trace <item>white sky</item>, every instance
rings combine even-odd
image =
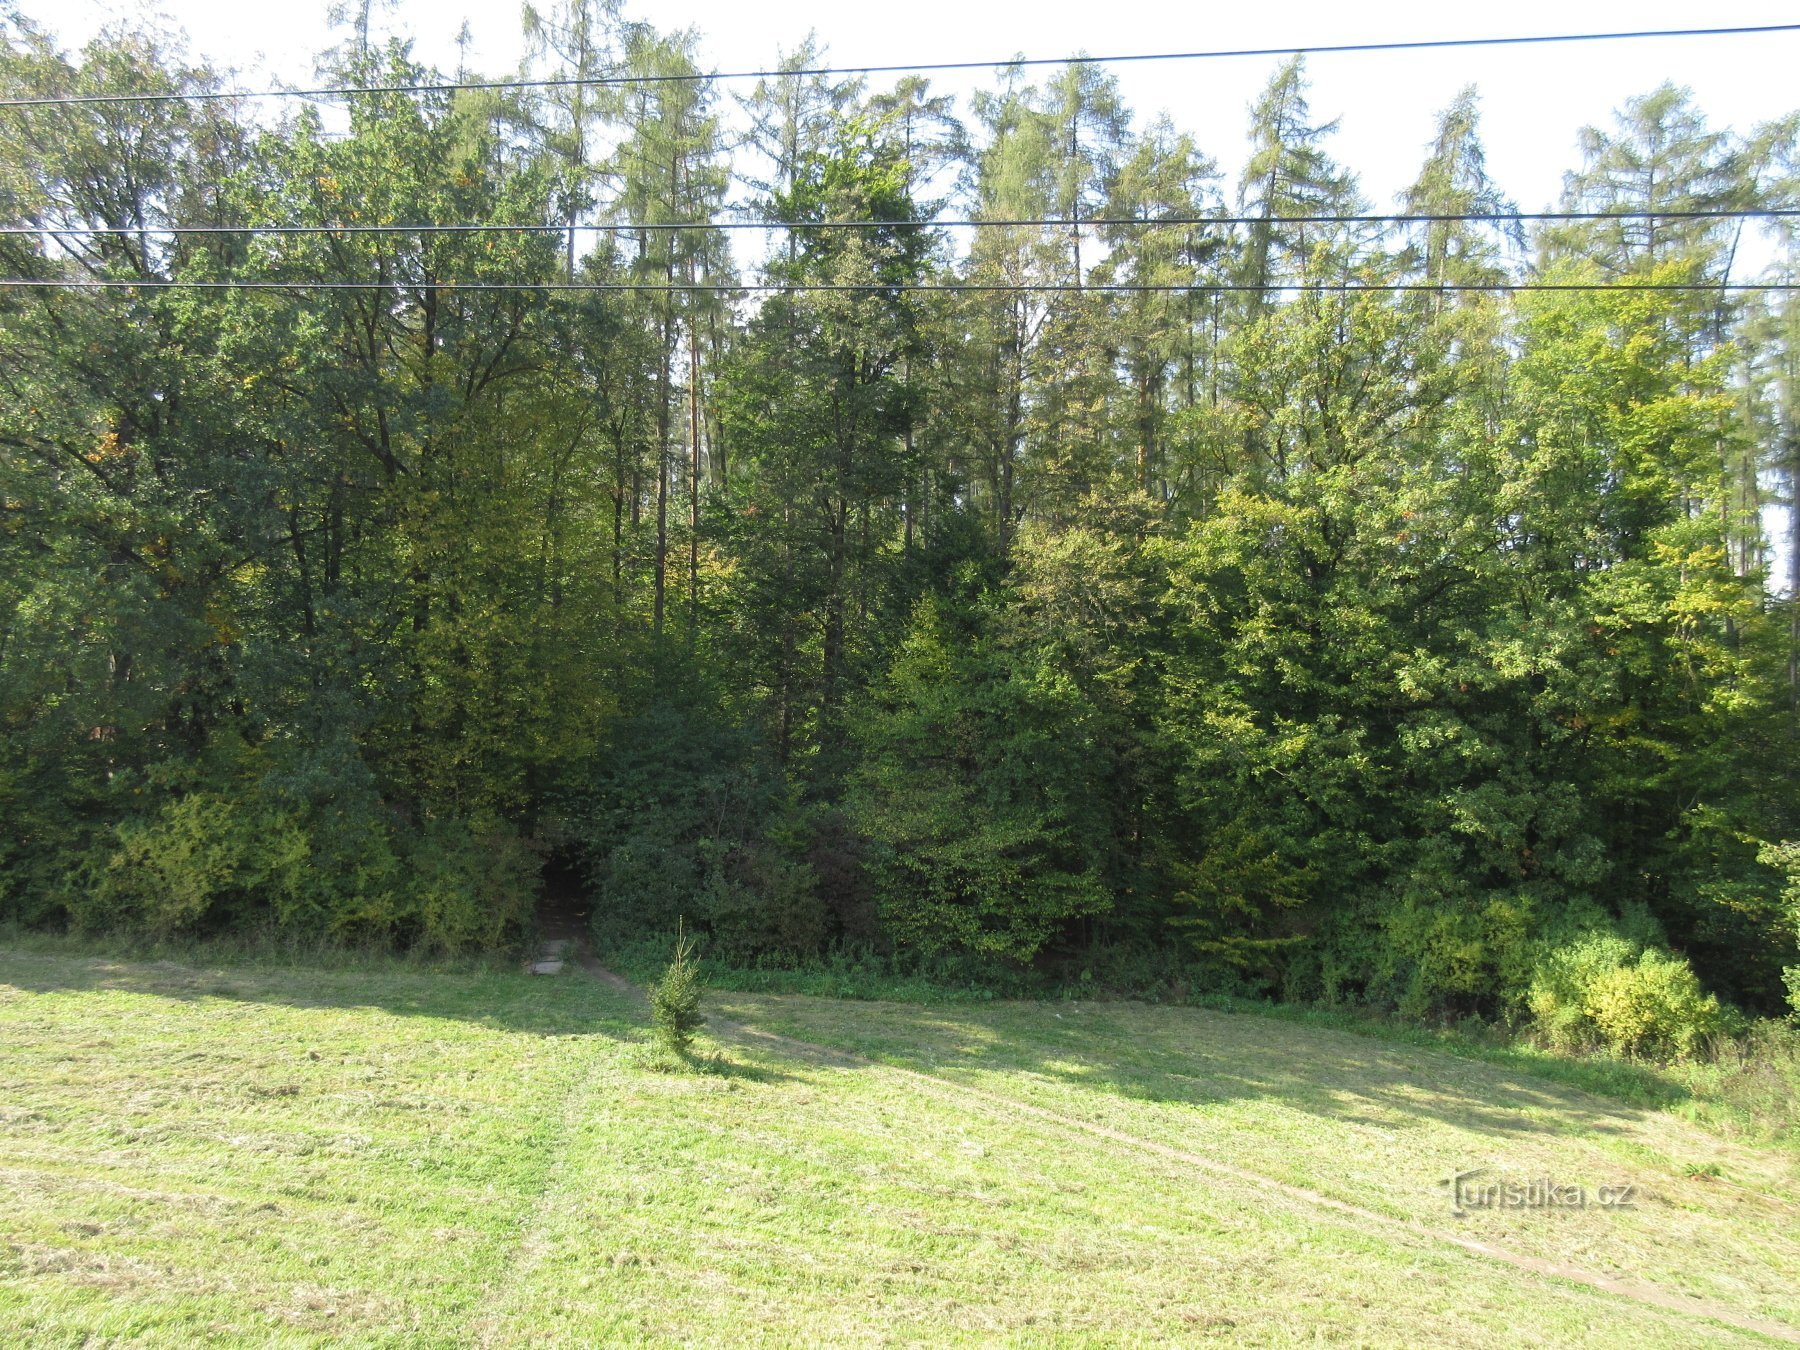
[[[628,0],[628,12],[665,30],[693,26],[703,34],[703,61],[724,70],[763,67],[815,29],[837,63],[1001,59],[1021,53],[1031,57],[1494,35],[1800,22],[1794,0],[1726,0],[1698,7],[1689,0],[1637,0],[1633,4],[1523,1],[1498,9],[1391,0],[1379,4],[1292,0],[1280,5],[1158,0],[1037,0],[1030,4],[935,0],[860,5],[839,1]],[[1331,151],[1359,174],[1369,199],[1383,205],[1413,177],[1433,128],[1433,116],[1468,82],[1481,91],[1490,170],[1524,210],[1554,205],[1563,172],[1577,162],[1575,135],[1582,124],[1607,124],[1612,108],[1668,78],[1691,88],[1714,124],[1744,130],[1800,107],[1793,71],[1800,60],[1800,33],[1791,34],[1312,57],[1314,115],[1342,120]],[[273,3],[238,0],[22,0],[23,11],[75,45],[109,22],[157,12],[188,32],[194,52],[238,71],[245,84],[310,78],[313,55],[328,43],[324,0]],[[1275,59],[1248,58],[1115,66],[1127,102],[1144,117],[1164,109],[1229,171],[1240,160],[1248,104],[1273,70]],[[466,17],[475,36],[472,63],[488,74],[509,71],[520,59],[519,0],[401,0],[381,24],[415,40],[418,57],[455,69],[454,35]],[[938,76],[939,89],[966,89],[976,80]]]
[[[1507,7],[1460,7],[1422,0],[1288,0],[1283,5],[1160,0],[1035,0],[1031,3],[932,0],[860,5],[839,0],[627,0],[627,13],[665,31],[692,26],[702,33],[701,62],[716,71],[766,67],[815,29],[835,65],[1007,59],[1338,43],[1800,22],[1795,0],[1636,0],[1632,3],[1520,0]],[[1689,88],[1713,125],[1743,132],[1800,108],[1800,32],[1786,34],[1321,56],[1309,60],[1314,116],[1341,124],[1328,149],[1358,174],[1364,193],[1380,210],[1415,176],[1437,114],[1466,83],[1479,88],[1490,173],[1523,210],[1554,208],[1564,172],[1578,165],[1577,132],[1584,125],[1609,126],[1612,109],[1668,79]],[[193,53],[237,72],[241,87],[311,80],[315,55],[330,43],[325,0],[150,0],[18,0],[25,13],[76,46],[106,24],[156,13],[187,33]],[[1163,110],[1233,177],[1241,161],[1248,106],[1277,64],[1275,57],[1117,65],[1121,92],[1142,121]],[[400,0],[379,19],[383,31],[411,37],[419,59],[455,70],[457,32],[466,18],[473,34],[471,65],[488,76],[509,73],[521,59],[520,0]],[[1771,248],[1747,238],[1734,275],[1747,279],[1772,257]],[[934,89],[961,92],[992,82],[988,72],[934,77]]]

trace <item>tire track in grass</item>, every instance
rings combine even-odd
[[[1651,1284],[1613,1277],[1541,1258],[1412,1219],[1401,1219],[1213,1158],[993,1092],[845,1050],[767,1031],[712,1014],[706,1021],[711,1030],[767,1043],[807,1057],[825,1059],[852,1066],[884,1070],[908,1079],[940,1099],[964,1105],[974,1104],[1003,1117],[1030,1119],[1097,1138],[1247,1186],[1309,1212],[1323,1210],[1354,1221],[1359,1229],[1460,1249],[1474,1257],[1512,1267],[1533,1276],[1562,1281],[1680,1315],[1704,1319],[1780,1341],[1800,1344],[1800,1328],[1757,1317],[1692,1296],[1677,1294]],[[623,995],[643,999],[642,989],[604,967],[582,946],[575,957],[582,969]]]

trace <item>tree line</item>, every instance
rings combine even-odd
[[[1243,171],[1225,176],[1188,130],[1133,116],[1104,68],[1073,63],[1036,84],[1009,70],[964,107],[915,76],[884,88],[823,74],[811,45],[741,95],[702,79],[694,33],[662,33],[597,0],[526,13],[534,72],[631,82],[350,96],[341,117],[217,98],[0,108],[0,272],[65,285],[0,291],[0,913],[19,921],[166,933],[248,926],[455,950],[504,946],[528,924],[545,874],[591,892],[603,935],[698,926],[712,950],[739,959],[799,958],[840,944],[1030,967],[1099,951],[1174,952],[1233,987],[1434,1014],[1524,1015],[1622,1045],[1693,1036],[1740,1007],[1779,1010],[1798,976],[1800,656],[1800,538],[1768,537],[1800,474],[1800,307],[1788,292],[1727,289],[1749,211],[1797,206],[1796,122],[1720,131],[1668,84],[1584,133],[1561,207],[1612,218],[1525,221],[1485,171],[1474,90],[1447,108],[1396,211],[1429,223],[1321,219],[1377,214],[1309,109],[1302,61],[1281,64],[1251,110]],[[72,55],[18,14],[5,18],[0,83],[18,96],[219,93],[219,76],[148,32],[118,31]],[[326,65],[348,85],[444,82],[362,19]],[[764,261],[746,269],[723,225],[782,221]],[[517,225],[511,233],[369,229],[431,223]]]

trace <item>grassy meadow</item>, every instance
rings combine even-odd
[[[1800,1327],[1800,1156],[1508,1066],[1266,1017],[1135,1004],[1017,1002],[933,1007],[730,991],[713,994],[696,1065],[673,1067],[650,1049],[644,1004],[573,966],[549,979],[495,970],[145,962],[20,943],[0,950],[0,1324],[9,1342],[39,1345],[1139,1344],[1220,1339],[1247,1344],[1618,1345],[1771,1344]],[[1477,1167],[1498,1178],[1631,1188],[1631,1207],[1453,1211],[1445,1177]]]

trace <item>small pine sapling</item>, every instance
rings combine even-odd
[[[672,961],[650,995],[653,1029],[656,1041],[662,1048],[679,1055],[685,1055],[703,1022],[700,1007],[702,984],[693,956],[692,944],[679,927]]]

